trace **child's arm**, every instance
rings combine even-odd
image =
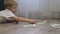
[[[35,22],[35,20],[23,18],[22,17],[12,16],[14,17],[10,17],[13,19],[19,22],[19,21],[24,22],[28,22],[32,24],[36,23]]]

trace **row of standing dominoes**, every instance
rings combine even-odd
[[[48,22],[46,21],[44,21],[40,23],[39,22],[35,24],[28,24],[22,26],[24,27],[36,27],[42,25],[40,24],[44,24]]]

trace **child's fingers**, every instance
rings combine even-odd
[[[33,20],[32,19],[31,24],[35,24],[37,21],[38,20]]]

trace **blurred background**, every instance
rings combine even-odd
[[[60,0],[15,0],[17,3],[18,4],[17,9],[16,15],[20,17],[31,18],[60,18]],[[3,3],[1,2],[5,0],[0,0],[0,3]],[[2,8],[4,7],[0,8],[0,9],[4,9]],[[3,6],[3,5],[2,4],[2,6]],[[1,6],[0,5],[0,7],[1,7]]]
[[[18,6],[17,15],[22,17],[29,18],[60,18],[60,0],[16,0],[18,4]]]

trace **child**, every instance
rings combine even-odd
[[[16,11],[17,7],[17,3],[15,1],[11,0],[5,0],[4,3],[5,10],[4,10],[0,12],[0,16],[2,16],[8,18],[12,18],[14,21],[21,22],[19,21],[24,22],[35,23],[35,20],[29,19],[24,18],[15,16],[14,14]]]

